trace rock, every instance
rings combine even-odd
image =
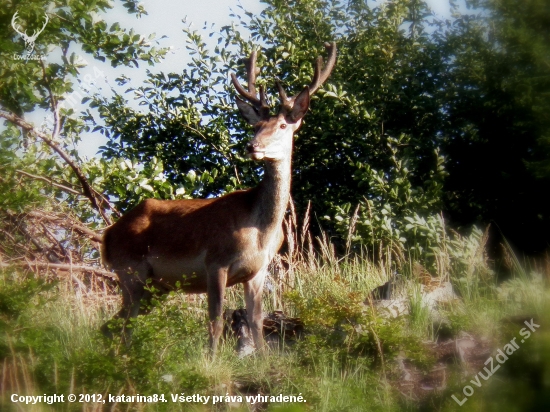
[[[455,345],[457,357],[462,363],[467,363],[467,356],[470,350],[476,347],[476,342],[472,336],[464,332],[460,332],[458,337],[455,341]]]
[[[263,333],[267,343],[270,347],[275,348],[279,347],[283,341],[288,343],[302,337],[304,329],[303,324],[299,318],[289,318],[281,311],[275,311],[264,316],[263,323]],[[241,358],[250,354],[256,350],[247,320],[247,314],[246,309],[241,309],[236,310],[228,309],[224,312],[224,337],[234,335],[237,340],[236,350]]]
[[[450,282],[440,282],[440,280],[431,278],[431,282],[427,285],[423,284],[420,285],[421,297],[422,305],[429,309],[435,329],[444,328],[449,324],[448,320],[437,310],[442,306],[455,301],[460,298],[456,295]],[[370,294],[370,298],[365,301],[366,306],[371,300],[381,316],[396,317],[408,314],[410,306],[410,296],[400,296],[393,297],[395,289],[395,283],[393,279],[374,289]]]
[[[397,357],[396,360],[398,367],[401,372],[401,380],[406,382],[414,380],[411,374],[406,367],[405,364],[404,360],[406,359],[405,355],[401,352]]]
[[[433,289],[429,291],[427,287],[421,284],[422,300],[423,304],[427,307],[432,311],[437,310],[438,305],[449,303],[460,298],[454,293],[451,282],[443,282],[440,286]]]
[[[395,318],[409,313],[409,300],[406,298],[395,298],[397,299],[383,300],[374,302],[375,307],[380,316],[387,317]]]
[[[387,300],[391,298],[392,292],[392,287],[393,285],[391,280],[383,284],[384,285],[379,286],[372,291],[371,294],[372,298],[376,300],[380,300],[382,299]]]
[[[281,311],[275,311],[264,316],[263,330],[266,341],[270,347],[275,348],[279,347],[284,342],[288,344],[302,337],[304,332],[304,327],[302,321],[298,318],[289,318]]]

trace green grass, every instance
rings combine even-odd
[[[424,341],[437,339],[438,330],[433,328],[429,312],[421,304],[420,285],[411,270],[401,283],[402,292],[410,297],[409,315],[396,318],[383,317],[375,311],[368,298],[368,291],[385,282],[392,270],[390,264],[378,265],[361,258],[338,260],[327,250],[324,255],[294,260],[292,270],[274,279],[274,291],[264,295],[267,310],[281,309],[290,316],[299,316],[305,324],[306,332],[304,339],[262,356],[236,357],[232,339],[222,343],[219,355],[213,362],[207,355],[206,302],[202,298],[173,293],[154,301],[151,313],[137,318],[132,324],[134,331],[132,345],[128,348],[117,340],[107,341],[99,332],[100,325],[116,311],[119,302],[111,295],[97,291],[86,294],[76,293],[71,281],[47,282],[6,270],[0,276],[0,360],[2,364],[0,409],[8,411],[90,410],[199,411],[250,410],[246,403],[234,408],[227,403],[209,404],[171,403],[170,394],[215,396],[278,395],[301,395],[308,402],[289,404],[266,403],[267,410],[314,411],[487,410],[510,411],[531,410],[549,401],[542,395],[550,390],[550,330],[548,274],[524,268],[508,281],[497,283],[484,261],[467,258],[453,268],[451,255],[445,275],[463,298],[442,310],[455,334],[461,331],[489,337],[496,347],[518,331],[505,320],[518,315],[531,315],[541,326],[540,333],[535,334],[490,381],[460,408],[451,398],[451,394],[459,394],[470,375],[451,373],[444,391],[420,401],[409,400],[399,388],[396,355],[404,355],[420,368],[429,369],[433,361]],[[106,405],[72,403],[20,407],[9,400],[12,393],[30,395],[70,393],[144,395],[164,393],[168,403]],[[227,293],[227,307],[242,307],[242,295],[237,287]]]

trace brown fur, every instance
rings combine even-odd
[[[249,280],[261,269],[265,259],[257,256],[258,252],[250,253],[245,264],[231,268],[231,263],[244,254],[239,252],[262,243],[263,237],[249,217],[259,188],[255,188],[245,191],[237,191],[219,198],[209,199],[165,201],[148,198],[125,215],[104,234],[103,256],[106,265],[117,270],[132,269],[128,263],[148,259],[153,262],[157,259],[169,260],[180,259],[191,259],[198,255],[209,245],[205,259],[205,267],[213,260],[230,267],[226,287]],[[184,291],[195,293],[203,293],[207,292],[205,279],[201,276],[193,277],[193,273],[181,272],[178,278],[163,279],[162,274],[157,274],[153,271],[151,278],[162,286],[175,289],[175,281],[182,281]],[[283,233],[273,246],[277,251],[280,247]],[[202,276],[206,273],[194,273]]]

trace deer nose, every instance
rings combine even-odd
[[[257,151],[258,151],[259,147],[260,147],[259,143],[249,142],[246,147],[246,148],[249,153],[253,153]]]

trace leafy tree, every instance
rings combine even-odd
[[[48,22],[36,40],[34,49],[35,55],[27,55],[24,50],[24,42],[19,39],[19,34],[14,30],[3,31],[0,37],[0,46],[7,52],[0,64],[0,115],[22,130],[23,144],[29,145],[28,137],[41,146],[42,156],[49,156],[53,151],[63,162],[50,164],[49,169],[38,171],[38,175],[47,174],[55,167],[60,178],[77,184],[96,210],[109,220],[105,210],[109,209],[100,191],[93,188],[80,168],[78,155],[73,148],[83,131],[88,130],[88,126],[82,118],[73,112],[74,99],[82,99],[81,90],[77,90],[76,85],[80,83],[81,88],[90,88],[92,82],[103,75],[96,69],[96,79],[79,77],[79,71],[87,64],[80,49],[101,61],[109,60],[113,66],[137,66],[139,60],[152,64],[164,55],[164,50],[157,50],[143,37],[116,24],[108,28],[106,22],[97,15],[113,7],[106,0],[92,3],[57,1],[36,1],[29,2],[12,1],[0,10],[0,19],[7,28],[17,12],[17,25],[24,25],[26,32],[31,33],[31,28],[48,17]],[[25,115],[36,110],[43,110],[48,120],[40,127],[36,127],[26,121]],[[128,1],[123,4],[132,13],[140,14],[145,11],[135,1]],[[6,138],[17,133],[12,127],[3,132]],[[72,170],[73,176],[62,176],[67,164]]]
[[[474,223],[494,223],[494,234],[500,232],[519,248],[527,252],[541,252],[548,247],[547,233],[550,228],[550,217],[543,193],[549,182],[548,167],[548,144],[550,99],[549,94],[550,80],[548,66],[550,61],[549,34],[550,9],[545,1],[488,0],[470,3],[480,14],[459,16],[445,34],[443,46],[453,58],[450,66],[445,95],[447,119],[442,147],[448,158],[449,177],[445,183],[446,195],[445,203],[454,224],[464,226]]]
[[[81,70],[88,64],[87,59],[110,62],[112,66],[137,66],[139,62],[156,63],[166,51],[152,46],[152,37],[148,39],[122,28],[116,23],[109,27],[102,17],[114,5],[107,1],[86,2],[33,0],[35,1],[9,1],[0,9],[0,21],[6,29],[0,33],[0,47],[3,52],[0,62],[0,116],[6,121],[0,133],[0,218],[3,228],[1,234],[2,254],[63,265],[64,261],[77,264],[73,259],[85,259],[91,256],[90,240],[96,247],[101,238],[94,230],[110,223],[117,211],[104,194],[106,183],[127,174],[127,170],[115,162],[91,162],[87,164],[80,159],[74,145],[89,128],[86,118],[75,112],[74,105],[105,76],[96,66],[92,75],[82,75]],[[29,35],[42,26],[31,54],[19,32]],[[126,0],[123,4],[130,13],[140,15],[145,12],[137,2]],[[160,173],[157,165],[140,170],[140,180],[149,173],[151,180]],[[29,119],[36,119],[39,112],[45,119],[41,126],[32,124]],[[135,196],[135,187],[126,181],[127,190],[118,196],[124,196],[130,192]],[[156,187],[162,187],[166,182],[156,182]],[[74,232],[85,236],[78,240]],[[11,29],[12,19],[18,30]]]
[[[190,172],[202,177],[203,183],[191,194],[205,197],[252,184],[259,178],[259,167],[243,160],[243,143],[250,133],[233,106],[234,93],[227,77],[227,71],[243,72],[239,59],[249,54],[252,48],[261,45],[262,51],[258,61],[263,73],[258,83],[265,85],[272,96],[277,95],[273,80],[277,76],[291,93],[295,93],[312,80],[314,57],[324,54],[323,43],[336,39],[339,51],[338,63],[328,82],[315,96],[295,144],[293,188],[293,197],[300,211],[304,211],[309,200],[318,216],[334,216],[337,207],[367,200],[379,204],[388,203],[403,211],[417,208],[424,213],[438,210],[444,161],[436,149],[440,111],[443,103],[433,97],[443,85],[441,53],[430,40],[425,16],[428,12],[424,3],[398,0],[371,9],[365,2],[312,1],[270,1],[261,15],[255,16],[246,12],[239,26],[222,27],[214,53],[208,50],[199,32],[186,29],[188,48],[195,58],[182,73],[150,74],[146,85],[130,91],[148,111],[130,109],[123,95],[117,95],[112,101],[96,95],[96,103],[105,125],[102,130],[110,139],[103,153],[106,158],[135,158],[144,163],[155,157],[170,165],[169,178],[181,183]],[[335,228],[334,223],[324,222],[329,229]],[[387,182],[380,186],[379,178]]]
[[[545,247],[543,230],[533,237],[532,231],[549,223],[539,192],[547,177],[547,45],[542,35],[547,10],[540,1],[489,0],[470,4],[483,12],[478,14],[456,14],[449,22],[434,19],[423,1],[393,0],[373,6],[361,1],[290,1],[268,0],[264,11],[257,17],[243,10],[239,26],[222,27],[217,48],[209,51],[199,32],[185,28],[193,61],[182,73],[150,74],[147,85],[131,91],[148,110],[143,112],[131,109],[121,94],[111,101],[95,96],[110,141],[104,151],[105,158],[133,158],[145,163],[155,157],[170,165],[168,177],[182,185],[190,173],[201,178],[190,195],[206,197],[256,183],[261,169],[242,158],[246,127],[233,107],[234,92],[227,79],[227,71],[243,72],[239,60],[260,44],[261,83],[275,96],[273,78],[278,77],[292,93],[310,82],[314,57],[323,53],[322,43],[336,39],[339,50],[338,64],[327,84],[315,97],[295,144],[293,196],[301,212],[310,200],[318,217],[338,218],[321,223],[330,230],[337,228],[344,236],[356,203],[361,203],[359,222],[367,222],[362,237],[377,242],[385,238],[411,248],[417,235],[403,235],[409,227],[429,217],[435,219],[443,208],[456,226],[496,222],[504,234],[531,252]]]
[[[547,42],[537,36],[544,30],[547,9],[541,1],[488,0],[469,3],[484,13],[454,16],[449,22],[434,19],[424,2],[416,0],[392,0],[372,6],[362,1],[313,0],[297,1],[267,0],[265,9],[258,17],[242,10],[238,26],[221,27],[216,48],[209,51],[200,32],[184,27],[192,63],[179,73],[148,73],[146,84],[123,93],[99,91],[83,98],[90,105],[80,116],[67,107],[74,95],[82,64],[76,44],[97,59],[110,61],[112,65],[137,65],[139,60],[153,64],[165,51],[151,47],[151,41],[93,16],[110,8],[107,1],[91,5],[51,2],[47,13],[51,20],[36,42],[36,52],[60,57],[55,61],[4,59],[0,65],[0,114],[12,124],[5,130],[4,157],[13,156],[19,144],[39,143],[44,162],[26,162],[26,176],[48,176],[51,194],[78,210],[81,220],[97,224],[97,212],[109,223],[113,214],[127,210],[145,197],[173,198],[177,196],[210,197],[258,183],[262,168],[244,158],[244,145],[251,133],[234,108],[234,91],[227,77],[232,70],[243,78],[242,58],[259,45],[260,82],[272,96],[277,95],[273,79],[277,76],[292,94],[311,81],[314,57],[324,54],[323,42],[337,40],[339,52],[337,66],[330,79],[316,95],[295,143],[293,197],[301,213],[310,200],[321,226],[345,238],[355,224],[355,240],[374,246],[380,243],[425,250],[441,227],[442,208],[456,226],[496,222],[507,237],[533,251],[545,247],[543,230],[533,237],[532,228],[546,228],[549,219],[538,192],[547,179],[548,121]],[[71,144],[92,127],[109,137],[101,158],[82,164]],[[47,3],[34,1],[24,8],[13,2],[1,12],[0,18],[7,23],[18,9],[22,21],[33,24],[43,15]],[[52,123],[39,129],[27,123],[24,116],[36,108],[54,114]],[[13,54],[22,53],[24,45],[15,32],[3,32],[0,43]],[[144,13],[135,2],[124,2],[130,12]],[[20,174],[12,168],[9,175],[12,187]],[[127,102],[129,96],[138,99],[139,110]],[[120,87],[128,86],[128,77],[116,79]],[[89,199],[86,210],[78,200],[82,195]],[[360,203],[354,223],[352,213]]]

